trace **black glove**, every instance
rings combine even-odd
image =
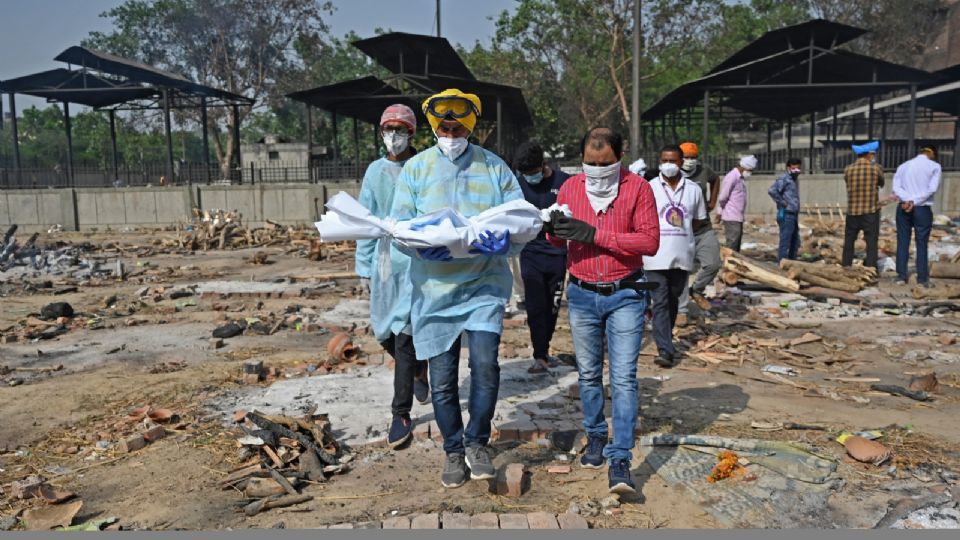
[[[551,235],[555,235],[555,228],[558,220],[564,218],[564,214],[559,210],[553,210],[550,214],[550,221],[544,222],[542,228],[543,231]]]
[[[594,240],[596,229],[587,223],[576,219],[565,217],[560,217],[553,226],[554,230],[553,235],[561,239],[568,240],[591,244]]]

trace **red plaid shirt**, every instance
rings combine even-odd
[[[653,191],[644,179],[622,168],[618,195],[604,213],[597,214],[590,205],[586,192],[585,175],[581,173],[567,180],[560,189],[556,203],[568,205],[574,217],[595,227],[596,232],[593,245],[573,241],[567,242],[547,234],[548,240],[559,248],[568,243],[567,268],[572,275],[586,282],[610,282],[619,280],[642,268],[643,264],[642,257],[655,255],[658,250],[660,238],[659,223]]]

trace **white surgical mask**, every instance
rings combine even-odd
[[[683,163],[681,170],[686,173],[691,174],[695,171],[698,163],[698,160],[695,158],[684,158]]]
[[[672,178],[676,177],[681,168],[675,163],[666,162],[668,163],[661,163],[659,166],[661,175],[665,178]]]
[[[392,132],[383,134],[383,140],[386,148],[389,153],[396,156],[402,153],[407,149],[409,142],[409,136],[406,134]]]
[[[752,172],[753,171],[748,170],[744,170],[741,174],[743,178],[748,178],[751,176]]]
[[[469,143],[466,138],[461,137],[457,138],[445,137],[437,137],[438,145],[443,153],[451,160],[456,160],[466,149]]]
[[[594,166],[583,164],[583,171],[586,177],[586,190],[589,201],[594,212],[604,212],[617,196],[619,189],[621,165],[619,161],[610,165],[604,166]]]

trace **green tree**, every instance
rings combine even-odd
[[[323,18],[333,10],[330,2],[318,0],[128,0],[119,6],[102,14],[113,21],[114,29],[108,32],[92,32],[84,45],[134,59],[184,76],[199,83],[249,97],[266,104],[277,98],[282,89],[278,83],[305,69],[293,47],[299,41],[321,42],[327,31]],[[210,111],[209,124],[216,156],[226,177],[233,159],[233,142],[232,119],[226,110],[215,108]],[[241,124],[251,111],[243,109],[240,116]],[[195,120],[200,114],[191,112],[188,117]]]

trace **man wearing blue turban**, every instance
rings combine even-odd
[[[844,177],[847,191],[848,207],[845,222],[844,243],[842,257],[842,266],[851,266],[854,255],[854,244],[862,230],[866,244],[865,266],[877,267],[880,216],[878,190],[884,186],[883,170],[875,161],[875,154],[879,147],[879,141],[872,141],[861,145],[852,145],[852,149],[857,155],[856,161],[845,168]]]

